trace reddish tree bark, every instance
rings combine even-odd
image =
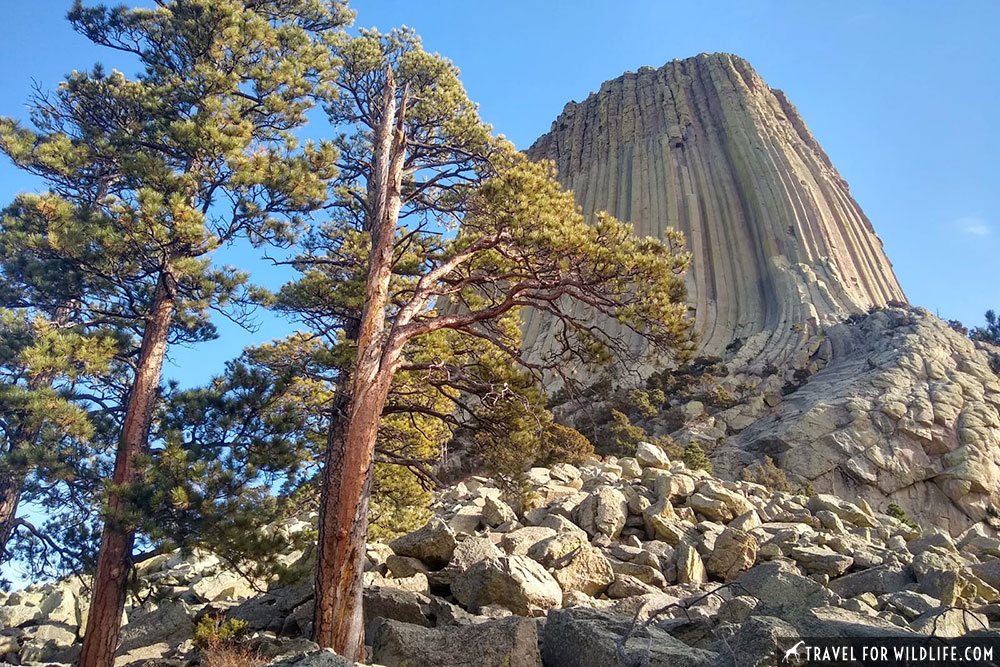
[[[406,143],[403,128],[406,100],[405,89],[398,114],[392,72],[388,69],[383,100],[383,114],[376,132],[373,153],[373,177],[367,185],[370,205],[368,230],[372,242],[364,303],[357,339],[357,355],[349,383],[340,392],[344,397],[337,401],[340,412],[332,421],[324,471],[317,569],[315,585],[314,640],[322,646],[332,648],[340,655],[358,661],[364,658],[363,589],[363,562],[368,526],[368,512],[378,427],[402,345],[388,346],[385,337],[385,312],[391,275],[396,226],[401,206],[401,186]]]
[[[139,471],[136,466],[136,458],[147,450],[150,427],[157,397],[170,326],[175,306],[176,283],[169,266],[162,269],[144,330],[134,382],[129,395],[113,475],[113,486],[110,494],[93,587],[93,594],[79,667],[113,667],[122,616],[127,594],[127,581],[132,562],[135,532],[122,515],[128,510],[123,488],[135,482]]]
[[[9,470],[0,474],[0,562],[2,562],[8,542],[13,532],[19,502],[22,488],[22,477],[14,472]]]

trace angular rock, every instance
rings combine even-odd
[[[630,575],[616,574],[612,583],[607,588],[606,595],[612,599],[620,599],[635,596],[660,592],[657,588],[649,585]]]
[[[489,605],[498,605],[518,615],[525,616],[560,605],[562,600],[562,590],[557,582],[541,565],[526,557],[517,555],[483,560],[456,576],[451,587],[453,595],[464,606],[473,611]]]
[[[558,567],[561,560],[577,549],[590,546],[586,534],[582,531],[571,533],[560,533],[542,540],[531,547],[526,554],[546,567]]]
[[[422,527],[416,531],[400,537],[390,543],[391,548],[397,555],[413,557],[419,559],[433,569],[443,568],[450,560],[457,544],[453,530],[439,518],[433,517]]]
[[[846,575],[830,581],[829,586],[830,590],[846,598],[855,597],[866,592],[871,593],[877,596],[902,590],[909,585],[915,583],[912,573],[908,568],[898,565],[884,565]]]
[[[661,448],[649,442],[639,442],[636,449],[635,458],[642,467],[647,467],[663,469],[669,469],[670,465],[670,459]]]
[[[621,664],[616,651],[616,641],[627,632],[632,619],[593,609],[570,608],[550,611],[546,620],[542,644],[542,655],[544,664],[562,667],[604,667]],[[655,626],[651,626],[644,632],[629,639],[625,645],[627,655],[634,660],[647,653],[649,667],[706,667],[716,659],[717,654],[700,649],[692,648]]]
[[[531,547],[545,539],[555,536],[556,532],[553,528],[537,526],[530,526],[507,533],[501,538],[499,546],[503,551],[509,555],[517,555],[521,556],[526,555]]]
[[[868,527],[873,527],[877,525],[874,518],[862,511],[857,505],[828,494],[815,494],[809,498],[807,506],[811,512],[828,511],[834,514],[843,521],[857,526]]]
[[[824,574],[830,577],[837,577],[846,571],[855,561],[852,557],[839,554],[828,547],[821,546],[792,547],[790,555],[808,574]]]
[[[486,497],[482,512],[482,516],[484,520],[489,527],[495,527],[506,522],[518,520],[516,514],[508,504],[499,498]]]
[[[703,561],[697,550],[692,546],[686,542],[682,542],[677,545],[676,552],[676,567],[677,581],[682,584],[689,583],[699,584],[703,583],[708,579]]]
[[[365,627],[367,628],[373,619],[378,618],[390,619],[414,625],[431,626],[431,622],[423,612],[430,606],[430,598],[422,594],[389,587],[377,586],[369,586],[364,589],[363,608]]]
[[[558,562],[552,571],[552,575],[562,591],[578,591],[593,597],[604,591],[615,580],[615,573],[609,560],[596,548],[587,545],[578,547]]]
[[[146,607],[130,615],[129,623],[120,630],[118,651],[123,652],[158,643],[177,644],[192,636],[194,629],[194,613],[188,605],[180,601],[165,601],[154,607]]]
[[[388,621],[378,623],[372,633],[372,660],[386,667],[410,667],[440,665],[472,665],[486,667],[541,667],[536,622],[519,617],[507,617],[457,628],[422,628],[398,622]]]
[[[742,573],[752,567],[756,560],[758,548],[758,542],[753,536],[738,529],[726,528],[716,541],[714,549],[707,563],[708,572],[717,576],[728,582],[737,578]]]
[[[775,656],[779,655],[789,648],[782,640],[797,637],[798,633],[795,628],[781,619],[767,616],[753,616],[740,623],[740,628],[730,642],[733,667],[770,667],[775,664]]]
[[[813,580],[801,575],[795,566],[785,561],[777,560],[756,565],[736,580],[739,586],[738,592],[756,597],[760,602],[756,614],[774,616],[790,622],[798,618],[803,609],[821,606],[829,603],[832,598],[831,592]]]
[[[613,539],[618,537],[624,527],[628,511],[627,500],[621,492],[612,487],[602,486],[592,493],[582,502],[577,511],[578,517],[578,525],[592,537],[601,534]]]

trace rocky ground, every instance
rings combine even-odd
[[[776,492],[751,482],[728,482],[670,460],[659,448],[642,442],[633,457],[532,469],[523,501],[511,505],[494,482],[477,476],[442,491],[429,524],[390,543],[368,545],[365,607],[371,663],[389,666],[422,665],[583,667],[628,664],[648,653],[648,665],[757,665],[773,659],[778,637],[811,636],[933,635],[950,637],[973,633],[999,635],[1000,542],[986,524],[977,524],[956,538],[931,528],[922,532],[867,505],[824,494],[808,496]],[[310,643],[311,581],[258,593],[211,555],[173,553],[142,563],[137,593],[127,613],[118,664],[154,667],[210,664],[191,640],[195,625],[205,615],[245,620],[249,634],[240,644],[261,665],[315,667],[353,664]],[[86,579],[73,578],[0,596],[0,657],[13,665],[70,663],[76,658],[87,606]],[[271,527],[289,534],[309,526],[307,520]],[[309,556],[294,552],[284,555],[289,563]]]

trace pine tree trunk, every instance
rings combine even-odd
[[[127,585],[134,543],[134,529],[123,515],[127,510],[123,488],[137,481],[136,458],[147,450],[149,433],[158,392],[170,325],[175,305],[176,282],[168,266],[161,273],[144,331],[134,382],[129,396],[113,474],[113,487],[110,494],[93,587],[93,594],[79,667],[113,667],[122,616],[127,596]]]
[[[363,586],[363,566],[368,526],[368,513],[378,426],[390,387],[401,346],[388,348],[384,339],[385,317],[397,222],[401,204],[401,185],[405,144],[403,122],[406,105],[405,91],[398,116],[396,112],[395,86],[390,69],[383,94],[383,116],[376,131],[373,152],[373,172],[368,184],[369,211],[367,228],[372,240],[364,304],[358,332],[357,355],[351,377],[350,399],[343,404],[348,420],[344,425],[339,418],[332,423],[324,473],[315,597],[314,641],[351,660],[360,661],[364,659]]]
[[[13,532],[15,524],[18,506],[22,489],[23,477],[11,470],[0,473],[0,563],[4,562],[4,558],[7,544]]]

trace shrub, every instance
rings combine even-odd
[[[739,403],[736,397],[727,389],[721,384],[713,378],[710,378],[710,385],[704,394],[705,402],[710,406],[722,409],[733,407]]]
[[[651,399],[651,393],[642,390],[636,389],[629,393],[629,399],[633,407],[641,417],[646,418],[655,417],[658,413],[658,406],[654,405]]]
[[[744,469],[741,474],[741,479],[762,485],[772,491],[789,492],[791,487],[784,471],[778,468],[771,457],[765,456],[763,462],[758,462]]]
[[[969,332],[968,328],[964,326],[962,322],[958,320],[948,320],[947,322],[948,326],[957,332],[964,336],[968,336]]]
[[[193,641],[195,647],[205,649],[217,649],[237,644],[243,640],[248,633],[248,624],[245,620],[233,619],[224,620],[220,617],[205,614],[195,627]]]
[[[638,442],[648,439],[643,428],[633,425],[626,414],[614,408],[611,408],[597,415],[598,422],[594,432],[594,447],[598,455],[603,456],[611,455],[620,456],[628,456],[633,453]]]
[[[541,450],[536,465],[550,466],[556,463],[568,463],[576,465],[582,463],[587,458],[595,454],[594,446],[586,436],[573,428],[556,423],[552,423],[546,430],[543,439]]]
[[[897,503],[893,502],[886,508],[886,514],[891,517],[898,520],[914,529],[918,528],[917,524],[911,520],[905,511]]]
[[[704,450],[696,442],[690,442],[684,449],[682,459],[686,466],[691,469],[701,469],[711,473],[713,469],[710,461],[705,454]]]
[[[994,345],[1000,346],[1000,317],[997,316],[996,312],[992,310],[988,310],[985,315],[986,326],[973,328],[969,334],[972,339],[978,341]]]

